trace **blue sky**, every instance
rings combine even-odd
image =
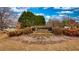
[[[47,22],[49,18],[57,18],[61,19],[62,16],[68,16],[72,18],[79,18],[79,7],[16,7],[12,9],[19,15],[24,11],[27,11],[25,12],[30,11],[33,13],[37,15],[43,15],[45,18]]]

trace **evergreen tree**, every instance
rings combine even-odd
[[[37,15],[39,16],[35,16],[35,25],[45,25],[45,20],[44,16]]]
[[[40,16],[40,15],[37,16],[35,15],[31,12],[27,11],[28,12],[24,11],[21,16],[20,16],[18,21],[21,23],[21,27],[23,28],[24,27],[34,26],[37,25],[35,26],[41,25],[45,25],[45,20],[44,16]]]
[[[20,17],[18,21],[21,23],[21,27],[25,27],[33,25],[32,24],[33,17],[32,19],[33,15],[34,17],[33,13],[32,13],[28,11],[29,12],[24,11]]]

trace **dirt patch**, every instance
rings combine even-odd
[[[25,35],[18,36],[7,38],[10,40],[20,41],[24,43],[33,44],[51,44],[60,43],[66,40],[75,40],[79,39],[78,37],[71,37],[62,35],[58,35],[58,36],[52,34],[52,36],[50,32],[50,34],[38,33],[34,34],[36,33],[31,33],[33,34]]]

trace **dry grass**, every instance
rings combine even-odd
[[[52,30],[53,34],[58,35],[62,35],[63,33],[63,29],[61,28],[55,28]]]
[[[29,35],[24,35],[12,37],[10,37],[6,34],[1,32],[0,35],[0,50],[3,51],[79,51],[79,37],[75,37],[61,36],[63,35],[59,36],[53,35],[50,33],[33,33]],[[38,41],[37,43],[38,39],[38,38],[41,39],[38,37],[42,37],[41,42],[43,38],[43,41],[45,37],[45,40],[49,40],[47,41],[51,40],[53,40],[51,41],[56,43],[48,44],[40,44],[42,43],[38,44],[37,45]],[[36,44],[32,43],[29,43],[25,42],[26,40],[30,41],[30,40],[34,41],[32,40],[37,40],[36,42],[37,42]],[[62,42],[58,42],[61,40],[64,40]]]
[[[74,51],[79,50],[79,41],[77,37],[77,40],[73,38],[70,40],[66,40],[62,42],[58,42],[53,44],[29,44],[25,42],[23,42],[19,40],[20,41],[14,40],[9,40],[12,38],[8,37],[7,36],[6,34],[4,38],[0,38],[0,50],[5,51],[72,51],[76,50]],[[60,39],[59,36],[58,39]],[[53,35],[53,37],[54,37],[54,36]],[[17,38],[18,38],[18,37],[17,36]],[[21,37],[20,36],[20,38],[21,38]],[[22,39],[23,39],[23,38],[22,37]],[[52,39],[53,39],[53,38],[52,37]]]
[[[28,27],[24,29],[19,29],[12,31],[8,31],[8,33],[7,33],[10,37],[15,36],[19,36],[25,34],[29,34],[33,32],[31,28]]]
[[[20,50],[25,51],[70,51],[79,50],[79,40],[71,40],[65,41],[61,43],[51,44],[44,44],[46,45],[38,44],[31,44],[23,43],[19,41],[7,40],[5,40],[1,41],[0,39],[0,50],[7,51],[12,51],[10,50],[15,51],[22,51]]]

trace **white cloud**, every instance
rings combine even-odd
[[[66,10],[72,9],[72,7],[61,7],[61,9]]]
[[[50,7],[45,7],[42,9],[48,9]]]
[[[44,14],[42,13],[37,13],[34,15],[43,15],[44,17]]]
[[[60,17],[65,16],[63,14],[59,14]]]
[[[52,17],[48,15],[43,16],[45,17],[46,22],[48,22],[48,20]]]
[[[54,15],[50,18],[53,20],[53,19],[56,20],[61,19],[63,17],[59,15]]]
[[[71,11],[63,11],[60,13],[74,13]]]
[[[27,11],[27,8],[18,8],[14,7],[11,9],[15,12],[20,12]]]
[[[59,7],[54,7],[54,9],[62,9]]]
[[[59,12],[56,13],[60,14],[65,14],[63,13],[71,14],[74,12],[72,11],[63,11]]]
[[[75,9],[74,11],[79,11],[79,9]]]
[[[72,7],[54,7],[54,9],[58,9],[67,10],[72,9]]]
[[[65,16],[63,15],[53,15],[51,16],[47,15],[46,17],[45,15],[46,23],[49,19],[56,20],[60,20],[61,21],[62,20],[62,16]]]
[[[51,16],[48,15],[44,17],[48,18],[46,19],[49,19]]]
[[[38,13],[34,15],[41,15],[48,19],[52,16],[49,15],[45,15],[44,13]]]
[[[27,11],[27,8],[25,7],[13,7],[10,9],[14,12],[18,12],[17,17],[20,16],[23,11]]]

